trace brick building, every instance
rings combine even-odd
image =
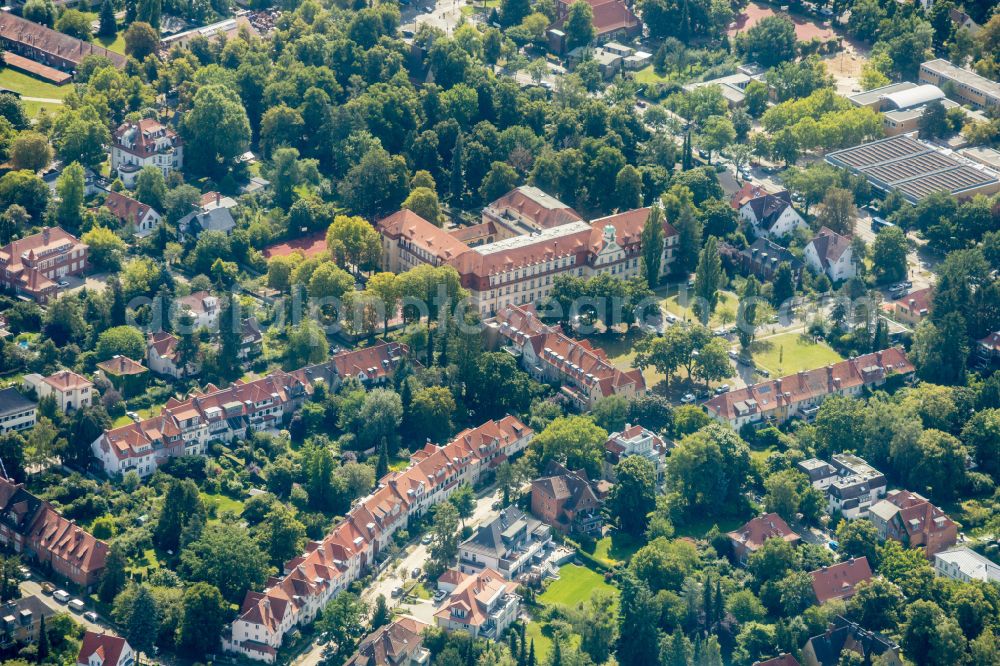
[[[88,247],[73,235],[58,227],[44,227],[41,232],[12,242],[0,248],[0,285],[11,291],[28,297],[43,304],[58,293],[60,281],[67,276],[83,274],[88,267]],[[6,15],[0,11],[0,17]]]

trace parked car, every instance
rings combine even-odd
[[[679,318],[673,314],[668,312],[664,316],[667,322],[671,324],[676,324],[679,320]]]
[[[730,391],[730,386],[727,384],[723,384],[715,389],[715,394],[720,395],[726,393]]]
[[[68,606],[70,610],[76,613],[81,613],[85,610],[85,606],[82,600],[76,598],[69,601]]]
[[[438,603],[441,601],[447,596],[447,592],[443,590],[437,590],[433,596],[434,603]]]
[[[93,623],[98,623],[99,619],[98,615],[93,611],[88,611],[83,614],[83,616],[86,620]]]
[[[763,377],[767,378],[771,377],[769,371],[763,368],[759,368],[761,369],[758,369],[758,373]]]
[[[839,549],[839,544],[836,540],[832,540],[828,542],[828,546],[831,550],[836,551]]]
[[[729,350],[727,353],[730,359],[734,360],[738,360],[739,358],[739,354],[737,351],[733,350]]]
[[[432,542],[432,538],[430,534],[426,534],[421,538],[420,543],[423,545],[428,545]]]
[[[43,594],[47,595],[51,595],[55,592],[55,587],[51,583],[47,582],[43,582],[41,585],[41,590]]]
[[[57,601],[61,603],[67,603],[70,599],[69,593],[62,589],[58,589],[53,592],[53,598]]]
[[[58,282],[58,286],[62,288],[67,288],[71,284],[67,281],[63,280]]]
[[[391,597],[394,598],[398,598],[402,596],[403,592],[403,588],[398,586],[394,588],[393,588],[391,592]]]
[[[418,567],[416,567],[411,570],[411,577],[415,579],[420,577],[422,570]]]
[[[31,571],[28,567],[24,566],[20,566],[19,571],[21,575],[24,580],[29,580],[32,575]]]
[[[692,403],[696,400],[696,396],[692,393],[688,393],[681,397],[680,403],[684,404],[688,404]]]

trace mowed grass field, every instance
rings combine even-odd
[[[815,343],[811,337],[797,333],[787,333],[770,338],[754,341],[752,349],[752,356],[756,365],[769,371],[773,377],[791,374],[804,370],[814,369],[841,361],[843,357],[825,343]]]
[[[549,584],[544,593],[537,597],[539,602],[546,605],[557,604],[574,607],[578,604],[589,600],[593,592],[597,590],[602,590],[610,593],[617,597],[618,593],[617,589],[605,581],[602,575],[588,568],[573,564],[566,564],[560,568],[560,578]]]
[[[0,86],[19,93],[24,96],[54,99],[62,99],[74,89],[71,84],[59,86],[26,74],[8,67],[2,67],[0,71]]]

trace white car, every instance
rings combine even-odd
[[[53,598],[57,601],[61,603],[67,603],[70,599],[69,593],[61,589],[57,589],[53,594]]]
[[[696,396],[691,393],[687,393],[681,398],[680,402],[683,404],[688,404],[692,403],[696,400]]]
[[[69,609],[76,613],[81,613],[85,610],[85,606],[82,600],[78,599],[72,599],[68,604]]]

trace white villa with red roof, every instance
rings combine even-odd
[[[111,191],[107,196],[103,206],[125,225],[134,224],[135,236],[144,237],[148,235],[158,227],[162,219],[161,214],[150,206],[122,193]]]
[[[620,395],[630,398],[646,393],[646,386],[641,371],[634,369],[623,371],[609,362],[603,350],[593,347],[588,341],[569,338],[555,328],[544,325],[532,309],[509,305],[499,312],[491,325],[507,344],[507,348],[518,357],[523,368],[537,380],[560,384],[560,393],[579,409],[590,409],[600,399],[613,395]]]
[[[446,446],[428,445],[412,454],[409,466],[404,470],[390,473],[383,477],[373,493],[357,502],[348,514],[322,541],[308,543],[305,553],[285,563],[282,576],[270,579],[263,592],[248,591],[239,614],[223,641],[226,649],[256,660],[273,663],[286,633],[294,627],[311,623],[327,602],[366,571],[397,530],[405,527],[410,516],[422,514],[430,507],[445,500],[463,480],[474,485],[484,472],[493,469],[509,457],[523,450],[534,436],[534,432],[514,417],[509,416],[460,433]]]
[[[496,569],[486,568],[476,573],[447,572],[451,580],[457,583],[434,616],[437,626],[447,631],[463,631],[475,638],[497,639],[517,618],[520,598],[515,592],[518,583],[507,581]]]
[[[76,662],[78,666],[130,666],[135,663],[135,652],[124,638],[103,633],[99,634],[88,629],[85,633]]]
[[[744,425],[760,423],[767,418],[781,424],[793,417],[812,418],[825,398],[832,395],[857,396],[863,389],[882,385],[892,375],[912,375],[916,369],[903,350],[893,347],[823,367],[752,385],[714,397],[704,404],[704,408],[710,416],[738,430]]]
[[[130,189],[134,188],[139,171],[146,166],[154,166],[160,169],[166,178],[171,171],[183,168],[183,146],[180,138],[175,131],[167,127],[155,119],[146,118],[136,122],[127,122],[118,127],[113,134],[113,142],[111,150],[111,169],[121,180],[124,185]]]

